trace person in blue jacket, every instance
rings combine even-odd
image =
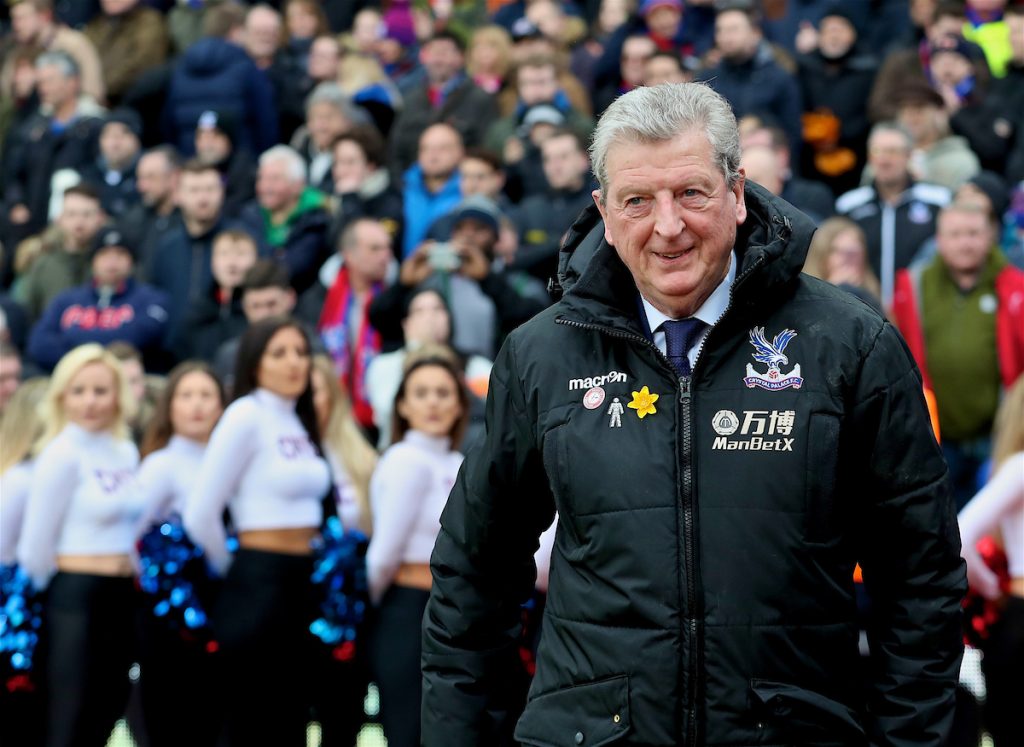
[[[84,284],[64,291],[54,298],[30,333],[28,348],[29,357],[46,370],[52,369],[66,352],[82,344],[93,342],[105,345],[115,341],[126,341],[142,351],[148,368],[161,368],[164,363],[164,341],[168,319],[168,297],[163,291],[133,279],[135,252],[117,228],[107,227],[98,232],[91,251],[91,279]]]

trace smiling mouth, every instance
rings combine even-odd
[[[687,249],[672,253],[660,252],[652,252],[656,256],[662,259],[669,260],[674,260],[680,258],[692,250]]]

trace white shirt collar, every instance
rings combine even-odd
[[[703,321],[710,327],[715,325],[724,314],[728,306],[731,287],[735,281],[737,261],[735,251],[731,251],[729,268],[726,276],[711,294],[692,316]],[[651,332],[655,334],[662,323],[673,319],[655,308],[648,300],[641,295],[641,298]]]

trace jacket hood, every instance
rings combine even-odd
[[[790,283],[797,278],[802,269],[810,241],[816,227],[812,220],[787,202],[773,195],[759,185],[747,181],[744,190],[748,218],[738,227],[735,247],[739,264],[737,278],[741,278],[749,271],[754,278],[750,284],[757,295]],[[581,299],[591,298],[632,315],[635,285],[627,269],[614,250],[604,239],[604,226],[596,206],[588,206],[579,216],[569,230],[559,254],[558,278],[550,290],[557,293]]]
[[[211,37],[201,39],[194,43],[185,53],[182,60],[183,65],[190,75],[204,76],[218,72],[231,65],[236,64],[246,56],[245,50],[238,46],[219,38]]]

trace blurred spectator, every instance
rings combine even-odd
[[[683,62],[676,54],[669,52],[659,52],[647,59],[644,66],[643,85],[652,86],[664,83],[680,83],[693,81],[694,72],[688,69],[684,69]]]
[[[140,4],[140,0],[100,0],[102,14],[93,18],[83,32],[99,52],[108,100],[116,103],[136,79],[148,70],[162,64],[167,59],[169,42],[164,18],[160,12]]]
[[[283,11],[287,41],[282,51],[286,57],[290,58],[294,66],[302,70],[307,70],[313,42],[318,36],[328,33],[329,29],[321,0],[286,0],[283,4]]]
[[[646,65],[658,50],[656,43],[649,36],[638,34],[626,38],[621,45],[621,56],[618,76],[607,81],[593,91],[593,107],[595,112],[599,114],[616,98],[627,91],[644,84]]]
[[[19,130],[8,138],[5,149],[2,182],[4,186],[3,209],[9,226],[5,240],[12,242],[42,230],[47,225],[52,176],[61,169],[78,170],[93,157],[104,111],[91,98],[81,93],[80,74],[75,61],[63,51],[40,54],[36,62],[37,86],[41,104],[39,111],[25,122]]]
[[[500,157],[493,151],[480,147],[466,149],[458,166],[460,195],[464,198],[476,195],[485,197],[493,201],[503,213],[510,214],[515,208],[504,191],[506,184],[506,174]],[[455,213],[449,212],[432,223],[427,234],[428,239],[444,241],[450,237],[454,223]],[[518,239],[514,237],[514,243],[518,245]]]
[[[308,170],[308,184],[322,191],[330,191],[332,183],[331,167],[332,159],[331,144],[342,134],[357,126],[371,125],[372,121],[366,112],[353,104],[350,98],[335,81],[320,84],[310,95],[305,106],[306,124],[297,130],[291,141],[291,145],[305,160]]]
[[[360,127],[343,134],[336,139],[331,149],[333,156],[332,172],[334,201],[333,218],[328,235],[330,244],[336,247],[338,237],[347,225],[357,218],[368,217],[378,220],[390,235],[394,252],[400,257],[404,221],[402,194],[393,184],[385,163],[387,146],[374,128]]]
[[[106,344],[106,348],[120,363],[125,381],[129,388],[132,398],[136,404],[135,413],[128,422],[133,440],[137,445],[141,444],[146,428],[152,418],[156,408],[156,404],[163,390],[165,382],[163,376],[146,373],[141,352],[127,341],[120,340]]]
[[[184,2],[176,2],[166,14],[169,39],[175,56],[183,53],[203,36],[203,26],[209,10],[226,0],[188,0]]]
[[[884,315],[880,299],[880,285],[868,262],[866,239],[861,228],[847,218],[833,217],[821,223],[810,244],[804,267],[804,273],[819,278],[850,292],[857,296]]]
[[[526,197],[514,213],[514,220],[519,234],[519,246],[509,267],[527,272],[545,283],[557,271],[557,255],[562,236],[583,209],[593,203],[591,193],[594,186],[590,177],[590,163],[584,146],[576,133],[568,130],[557,130],[541,144],[544,174],[549,186],[546,192]]]
[[[267,3],[258,3],[251,6],[246,14],[244,25],[244,48],[248,55],[260,70],[268,71],[276,61],[284,38],[283,19],[278,11]]]
[[[440,123],[429,126],[419,138],[419,154],[417,162],[406,171],[403,177],[403,205],[405,221],[402,248],[402,257],[408,257],[423,240],[433,222],[450,211],[461,200],[458,167],[464,153],[462,139],[457,130],[449,124]]]
[[[756,182],[775,195],[784,196],[785,188],[790,187],[792,204],[812,218],[816,223],[820,223],[833,214],[831,197],[827,189],[818,183],[801,180],[787,179],[788,171],[779,155],[770,145],[758,144],[748,144],[743,147],[741,162],[748,179]],[[819,187],[824,194],[823,199],[815,199]],[[810,199],[802,199],[805,194],[809,195]],[[803,190],[805,184],[808,190]]]
[[[175,197],[181,164],[179,156],[172,146],[162,145],[147,151],[139,158],[136,168],[135,188],[138,194],[138,202],[126,210],[117,221],[118,226],[124,234],[129,245],[138,247],[137,266],[141,268],[148,266],[159,237],[168,230],[178,218]]]
[[[9,341],[0,339],[0,417],[2,417],[7,404],[20,384],[22,376],[22,363],[21,356],[17,348]]]
[[[236,228],[219,232],[212,243],[211,264],[212,284],[208,293],[189,307],[185,314],[175,355],[179,361],[195,357],[211,363],[222,343],[241,334],[247,323],[242,307],[242,284],[246,275],[258,260],[258,247],[252,236]]]
[[[899,273],[892,313],[922,373],[925,385],[934,391],[937,402],[942,443],[958,508],[962,508],[976,490],[978,471],[989,454],[989,436],[1000,396],[1024,371],[1024,272],[1009,266],[1002,252],[994,249],[995,237],[990,218],[979,205],[955,202],[941,210],[936,233],[938,255],[929,262]]]
[[[373,431],[373,415],[366,391],[366,374],[369,363],[381,350],[381,336],[371,325],[368,310],[372,301],[383,289],[389,266],[394,259],[390,235],[379,222],[371,218],[359,218],[349,224],[339,238],[336,255],[330,259],[330,267],[335,273],[333,278],[324,277],[300,298],[299,316],[315,323],[320,337],[352,402],[353,413],[358,423],[369,432]]]
[[[196,123],[194,140],[196,159],[204,164],[215,167],[220,174],[225,190],[224,211],[227,216],[237,216],[243,205],[255,197],[256,162],[248,149],[239,146],[238,123],[232,113],[212,110],[201,112]]]
[[[168,88],[164,117],[166,138],[185,156],[194,154],[194,137],[196,124],[203,111],[212,110],[233,116],[237,126],[237,147],[246,148],[256,155],[277,143],[278,135],[275,96],[269,81],[248,56],[242,45],[245,35],[245,10],[236,3],[228,0],[208,10],[203,23],[204,37],[188,48],[175,64]]]
[[[392,407],[405,367],[413,354],[424,348],[436,346],[450,347],[453,323],[450,311],[439,291],[427,288],[410,293],[402,322],[403,346],[397,350],[379,355],[370,362],[366,375],[367,391],[373,411],[374,422],[379,432],[377,447],[382,450],[391,444]],[[486,397],[487,381],[493,362],[479,355],[469,355],[465,361],[465,381],[476,397]]]
[[[29,327],[28,317],[23,307],[18,303],[5,291],[0,291],[0,343],[8,343],[14,345],[19,351],[25,348]]]
[[[998,78],[1003,77],[1006,73],[1006,67],[1012,56],[1010,36],[1011,30],[1004,17],[1008,4],[1007,0],[968,0],[965,13],[968,20],[963,32],[965,39],[976,44],[983,50],[987,64],[993,75]]]
[[[951,134],[948,115],[943,105],[943,99],[931,86],[918,84],[908,86],[897,94],[897,121],[912,137],[912,149],[908,169],[915,179],[943,186],[952,191],[980,171],[980,163],[964,138]]]
[[[1016,5],[1007,9],[1005,17],[1011,33],[1012,57],[1008,64],[1006,76],[996,81],[990,94],[990,99],[995,107],[1004,112],[1008,122],[1014,123],[1014,141],[1005,170],[1006,175],[1011,183],[1024,182],[1024,121],[1024,5]]]
[[[91,280],[84,285],[64,291],[55,297],[31,332],[28,349],[29,356],[39,365],[48,370],[52,369],[61,357],[75,347],[90,342],[105,344],[115,341],[127,341],[142,352],[150,366],[159,368],[164,358],[163,348],[168,318],[166,293],[133,279],[134,263],[134,247],[128,246],[118,229],[107,227],[97,235],[90,253]]]
[[[366,55],[352,53],[346,54],[340,65],[337,76],[338,82],[344,92],[359,108],[367,113],[378,130],[384,135],[389,134],[397,113],[402,107],[402,97],[396,85],[388,76],[376,58]]]
[[[141,139],[142,123],[137,113],[130,109],[121,108],[113,111],[106,116],[99,134],[97,158],[83,165],[79,172],[82,182],[93,186],[100,194],[102,206],[107,214],[116,220],[137,203],[139,198],[136,188],[136,168],[141,150]]]
[[[605,50],[605,46],[618,28],[622,26],[634,11],[636,3],[632,0],[600,0],[597,10],[590,8],[592,20],[588,35],[573,49],[570,65],[571,72],[589,92],[595,88],[596,67]]]
[[[101,104],[106,100],[106,91],[100,59],[96,49],[85,35],[68,27],[54,15],[53,0],[14,0],[9,2],[14,45],[4,54],[5,60],[0,70],[0,91],[5,97],[13,94],[14,63],[19,50],[31,50],[33,55],[43,51],[62,51],[74,59],[80,72],[82,92]]]
[[[493,95],[499,93],[505,85],[511,68],[511,56],[512,40],[507,31],[499,25],[490,25],[476,29],[471,36],[468,48],[465,68],[475,84],[486,92]]]
[[[90,273],[89,251],[97,234],[107,219],[101,207],[97,191],[85,185],[79,185],[65,190],[62,210],[57,219],[55,229],[26,241],[18,249],[19,257],[16,261],[20,272],[14,288],[15,299],[22,304],[34,322],[57,294],[86,281]]]
[[[465,146],[482,144],[485,133],[498,114],[494,98],[476,85],[465,72],[462,41],[448,32],[440,32],[424,42],[420,52],[420,59],[426,71],[427,81],[406,94],[403,109],[395,121],[390,134],[390,161],[393,174],[402,174],[413,165],[421,136],[430,125],[443,121],[456,130]]]
[[[806,176],[823,181],[838,195],[856,186],[866,158],[866,143],[870,125],[867,115],[867,99],[878,70],[878,60],[860,41],[854,13],[849,3],[833,2],[827,6],[814,34],[815,49],[798,55],[797,60],[804,108],[803,131],[804,147],[801,172]]]
[[[909,134],[896,124],[883,123],[873,128],[868,140],[868,164],[874,174],[872,183],[846,193],[836,200],[836,212],[856,222],[865,232],[868,243],[868,255],[872,268],[880,278],[883,306],[887,308],[892,304],[895,273],[912,262],[923,244],[935,231],[935,220],[940,208],[950,201],[950,190],[939,186],[915,182],[909,170],[912,142]]]
[[[1,154],[8,134],[18,130],[30,116],[36,112],[39,101],[36,89],[36,75],[34,65],[38,53],[32,49],[12,49],[9,54],[4,56],[5,64],[9,65],[11,71],[10,86],[0,90],[0,152]],[[0,54],[4,54],[1,47]]]
[[[327,198],[323,193],[307,185],[307,170],[302,158],[293,148],[279,144],[260,155],[255,200],[244,207],[239,219],[261,242],[274,258],[288,268],[293,287],[300,294],[316,281],[317,273],[327,256],[327,231],[330,220]]]
[[[525,19],[521,33],[517,23],[517,31],[513,33],[512,64],[514,68],[526,60],[539,57],[551,57],[556,60],[558,67],[558,86],[564,92],[574,110],[590,115],[593,113],[592,95],[590,89],[584,86],[568,68],[567,52],[562,45],[547,37],[533,24]],[[513,113],[518,102],[514,87],[507,86],[498,95],[499,114],[505,116]]]
[[[537,0],[511,0],[503,3],[493,14],[493,22],[498,25],[504,27],[509,33],[513,33],[518,23],[527,16],[528,10]],[[580,4],[572,0],[568,0],[563,3],[566,12],[574,16],[581,16]]]
[[[791,154],[799,154],[802,137],[801,117],[802,101],[797,80],[777,63],[771,46],[764,40],[756,12],[745,5],[725,5],[715,18],[715,48],[722,58],[718,64],[697,74],[696,80],[706,82],[730,102],[737,117],[754,114],[777,124],[786,132]]]
[[[205,296],[212,282],[211,265],[212,241],[224,227],[224,189],[217,169],[193,159],[184,164],[179,175],[176,199],[182,220],[161,236],[142,274],[144,279],[167,292],[169,298],[169,341],[175,346],[185,311]]]

